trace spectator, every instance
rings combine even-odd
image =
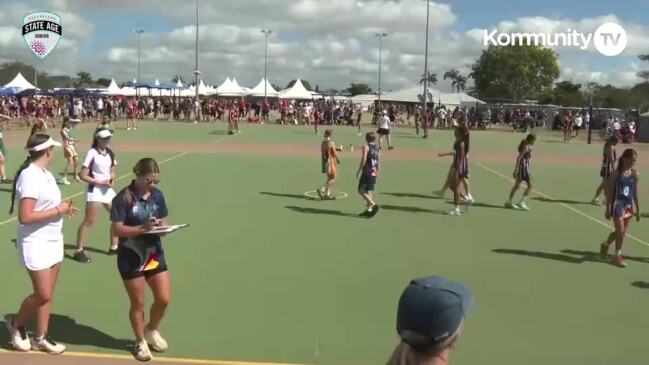
[[[396,347],[388,361],[388,365],[401,365],[448,364],[450,354],[458,340],[463,327],[463,323],[466,312],[471,301],[471,296],[468,290],[464,285],[452,282],[442,276],[433,276],[413,280],[403,292],[399,301],[397,317],[397,331],[401,339],[400,344]]]

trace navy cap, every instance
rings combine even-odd
[[[398,307],[397,320],[397,331],[404,342],[414,347],[439,345],[457,333],[471,301],[471,296],[468,290],[464,285],[453,282],[441,276],[432,276],[412,280],[401,296]]]

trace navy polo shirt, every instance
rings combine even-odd
[[[151,186],[149,196],[145,199],[137,192],[134,186],[134,180],[130,185],[119,193],[112,201],[111,221],[116,222],[122,222],[127,226],[139,226],[143,225],[152,217],[160,219],[168,217],[168,211],[165,199],[161,190]],[[154,245],[160,242],[160,236],[156,235],[144,235],[146,243]],[[120,244],[127,240],[120,237]]]

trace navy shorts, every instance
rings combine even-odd
[[[160,244],[147,245],[140,239],[128,239],[119,245],[117,255],[117,262],[119,273],[123,280],[129,280],[143,277],[148,278],[160,273],[168,270],[163,250]]]
[[[369,191],[373,191],[375,186],[376,181],[376,177],[374,176],[367,175],[363,174],[360,179],[359,182],[358,189],[361,190],[369,192]]]

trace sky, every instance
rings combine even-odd
[[[227,77],[236,77],[240,85],[252,87],[264,76],[264,37],[261,28],[274,30],[268,41],[268,72],[271,83],[284,87],[294,78],[305,79],[323,89],[348,87],[350,83],[368,83],[375,91],[378,85],[379,43],[376,32],[386,33],[382,50],[382,87],[384,91],[418,84],[424,69],[426,0],[199,0],[199,68],[206,83],[218,85]],[[113,78],[119,83],[137,78],[137,38],[132,29],[144,29],[141,39],[141,81],[170,82],[175,74],[192,80],[195,60],[196,0],[0,0],[0,62],[19,61],[31,64],[50,74],[75,74],[80,71],[90,72],[94,78]],[[635,74],[649,66],[638,59],[639,54],[649,54],[649,12],[639,10],[637,1],[493,0],[450,0],[430,2],[429,71],[439,74],[438,90],[450,91],[450,83],[442,78],[443,73],[454,68],[466,75],[484,48],[482,36],[483,30],[543,32],[564,31],[569,28],[591,33],[603,22],[616,22],[625,28],[629,41],[625,52],[615,57],[602,56],[593,46],[586,50],[559,47],[554,49],[558,53],[562,79],[582,83],[591,81],[628,87],[640,81]],[[20,34],[24,15],[36,10],[53,12],[61,16],[64,34],[57,48],[42,61],[30,52]]]

